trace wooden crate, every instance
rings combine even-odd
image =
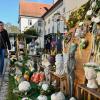
[[[68,95],[68,87],[67,76],[65,75],[61,75],[63,76],[58,75],[53,72],[51,72],[51,81],[52,83],[55,79],[56,81],[57,87],[59,87],[62,92],[66,95]]]

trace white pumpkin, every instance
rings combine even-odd
[[[55,93],[51,95],[51,100],[57,100],[57,93]]]
[[[51,95],[51,100],[65,100],[65,96],[64,95],[62,92],[58,92]]]
[[[57,100],[65,100],[65,97],[63,93],[62,92],[58,92],[57,96]]]
[[[47,84],[42,84],[42,89],[45,91],[47,91],[49,87],[49,85]]]
[[[85,23],[83,22],[81,22],[80,21],[79,26],[81,26]]]
[[[68,100],[77,100],[73,97],[72,97]]]
[[[100,21],[100,17],[99,16],[95,18],[94,21],[95,23],[99,23]]]
[[[93,12],[92,10],[88,10],[86,14],[87,16],[91,16]]]
[[[96,4],[96,2],[94,1],[91,6],[93,8],[95,8]]]
[[[37,100],[47,100],[47,96],[43,95],[41,95],[37,97]]]
[[[91,21],[94,22],[95,22],[95,17],[92,17]]]
[[[27,81],[23,81],[19,84],[18,88],[20,92],[27,92],[30,88],[31,86],[29,82]]]
[[[27,97],[25,97],[21,99],[24,100],[33,100]]]

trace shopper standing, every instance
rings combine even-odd
[[[0,23],[0,75],[4,74],[3,73],[4,64],[5,50],[8,49],[10,50],[11,48],[10,40],[9,39],[7,31],[4,29],[4,24],[1,20]]]

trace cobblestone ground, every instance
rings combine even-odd
[[[5,59],[4,71],[3,74],[4,72],[4,77],[1,78],[0,76],[0,100],[6,100],[7,93],[8,89],[8,81],[9,81],[8,77],[9,71],[8,72],[9,68],[8,65],[9,67],[9,60],[7,59]]]

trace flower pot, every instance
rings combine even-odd
[[[96,77],[97,77],[95,69],[92,67],[86,67],[84,68],[86,79],[88,80],[87,87],[90,88],[94,89],[98,88],[98,86],[96,82]]]
[[[98,72],[97,73],[97,78],[96,79],[99,86],[100,84],[100,71]]]

